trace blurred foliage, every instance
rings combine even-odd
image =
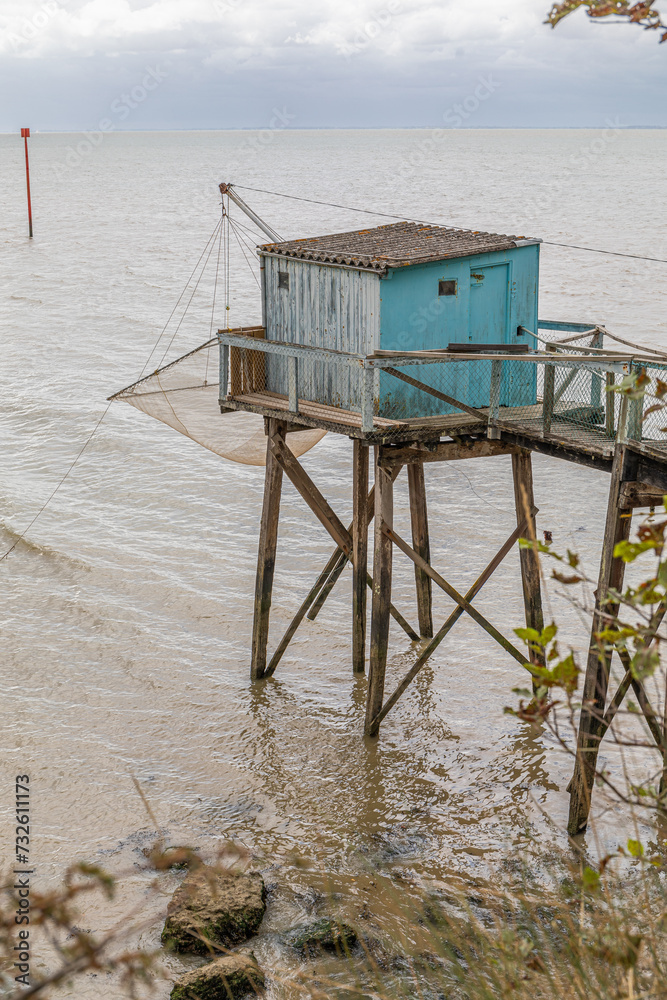
[[[661,31],[660,42],[667,42],[667,25],[663,22],[659,11],[645,3],[631,3],[626,0],[574,0],[565,0],[565,2],[555,3],[548,15],[546,23],[551,24],[553,28],[564,18],[581,8],[585,10],[587,15],[591,18],[600,19],[611,17],[623,19],[628,23],[634,23],[643,27],[647,30],[656,30]]]

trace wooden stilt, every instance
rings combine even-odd
[[[422,651],[417,661],[392,694],[387,700],[375,721],[379,726],[388,713],[395,705],[423,667],[455,624],[464,613],[464,607],[462,603],[451,613],[441,629]],[[525,532],[526,526],[525,522],[518,526],[463,598],[468,604],[472,601]]]
[[[392,567],[392,543],[384,530],[393,526],[393,480],[390,472],[379,465],[379,448],[375,448],[375,521],[370,664],[365,731],[367,736],[376,736],[380,725],[375,721],[382,708],[389,635]]]
[[[343,573],[348,562],[347,556],[341,552],[337,561],[307,616],[310,621],[315,621],[339,579]],[[348,529],[352,531],[353,525]]]
[[[611,658],[610,653],[602,648],[596,636],[604,628],[609,616],[616,615],[619,606],[607,600],[610,590],[622,590],[625,564],[613,555],[616,544],[629,538],[631,523],[631,510],[620,507],[622,479],[626,448],[622,445],[617,445],[612,471],[607,515],[589,652],[584,686],[574,773],[570,786],[570,805],[568,832],[574,836],[584,831],[588,820],[600,741],[604,730],[604,722]]]
[[[272,450],[271,445],[273,439],[284,441],[286,429],[284,422],[273,419],[268,419],[267,455],[266,462],[264,495],[260,534],[256,583],[252,645],[251,680],[261,679],[266,674],[269,623],[275,563],[283,471]]]
[[[525,663],[525,654],[519,650],[508,640],[462,595],[414,551],[395,531],[385,524],[382,529],[389,539],[416,564],[420,566],[441,589],[451,598],[468,614],[493,638],[522,665]]]
[[[517,525],[525,523],[527,527],[527,537],[532,541],[536,541],[536,531],[535,516],[531,513],[535,508],[531,452],[523,449],[512,455],[512,464]],[[520,549],[520,561],[525,609],[526,626],[541,632],[544,626],[543,619],[539,558],[536,550],[529,549]],[[540,653],[531,649],[529,654],[531,663],[540,666],[544,666],[544,660]]]
[[[292,621],[273,655],[264,676],[272,676],[303,619],[311,608],[329,579],[333,568],[339,557],[340,550],[337,549],[322,572]]]
[[[663,746],[662,750],[663,758],[663,766],[659,790],[660,798],[659,808],[663,819],[667,816],[667,689],[666,689],[662,724],[663,740]]]
[[[430,564],[430,544],[424,470],[423,462],[407,465],[412,529],[413,548],[426,562]],[[415,574],[420,635],[424,638],[433,638],[432,602],[432,585],[430,577],[415,565]]]
[[[365,672],[365,656],[367,609],[368,543],[368,533],[369,517],[368,506],[369,448],[361,441],[355,439],[353,447],[353,609],[353,673],[361,673]]]

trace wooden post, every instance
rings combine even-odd
[[[368,507],[369,453],[368,445],[355,438],[353,446],[353,609],[353,673],[361,673],[365,672],[365,657],[367,610],[368,543],[369,512]]]
[[[424,466],[423,462],[408,464],[408,477],[412,530],[413,548],[426,562],[430,564],[430,546],[427,504],[425,486]],[[432,583],[430,577],[415,565],[416,588],[420,635],[424,638],[433,638],[432,603]]]
[[[379,724],[376,720],[382,708],[389,635],[392,567],[392,543],[383,529],[393,527],[393,482],[391,472],[379,466],[379,447],[375,448],[375,521],[370,666],[365,731],[367,736],[378,736]]]
[[[608,617],[617,614],[618,605],[607,601],[609,590],[622,590],[625,566],[624,561],[613,556],[616,543],[629,538],[631,523],[631,508],[623,509],[620,504],[626,448],[619,444],[615,451],[595,606],[586,675],[584,684],[574,773],[570,787],[570,805],[568,831],[573,837],[585,830],[589,815],[600,741],[604,731],[604,718],[609,679],[611,655],[601,647],[596,635],[607,625]]]
[[[659,791],[659,812],[663,820],[667,817],[667,690],[666,688],[662,724],[662,746],[663,766]]]
[[[283,469],[274,456],[270,445],[273,435],[284,441],[286,429],[284,422],[269,418],[266,423],[268,432],[264,498],[260,532],[255,596],[251,668],[251,680],[257,680],[263,678],[266,672],[268,635],[277,542]]]
[[[491,361],[491,371],[490,404],[488,414],[488,422],[487,437],[490,439],[499,439],[501,435],[497,423],[499,412],[503,371],[503,362],[499,360]]]
[[[543,404],[543,432],[545,436],[551,433],[554,406],[555,392],[555,366],[550,364],[545,364],[544,369]],[[549,342],[546,346],[547,352],[556,353],[556,345]]]
[[[607,372],[606,377],[605,419],[605,428],[607,436],[612,439],[616,437],[615,416],[615,408],[616,394],[611,390],[615,384],[615,376],[613,372]]]
[[[512,455],[512,464],[517,525],[526,524],[527,536],[532,541],[536,541],[536,526],[533,512],[535,508],[531,452],[523,449]],[[538,553],[533,549],[520,549],[520,560],[525,610],[526,626],[541,632],[544,626],[541,592],[540,569]],[[536,665],[544,666],[543,656],[531,649],[529,654],[530,662]]]

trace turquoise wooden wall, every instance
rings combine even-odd
[[[387,350],[405,351],[447,347],[449,343],[525,343],[530,350],[537,346],[534,338],[517,336],[519,325],[533,331],[537,329],[539,266],[539,244],[509,250],[390,270],[380,281],[380,348]],[[472,406],[487,406],[489,401],[491,362],[472,362],[416,367],[409,372],[416,378]],[[379,397],[379,415],[398,418],[447,412],[447,405],[387,375],[381,375]],[[536,378],[535,365],[506,362],[501,395],[501,405],[529,405],[536,402]],[[444,290],[453,294],[439,294],[441,281],[446,283]]]

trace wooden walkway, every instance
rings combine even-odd
[[[302,621],[316,617],[349,561],[353,570],[352,629],[352,669],[356,674],[366,670],[367,602],[371,590],[370,650],[365,735],[377,737],[381,724],[458,620],[466,614],[523,667],[528,657],[535,666],[543,666],[540,651],[523,652],[475,607],[475,598],[521,537],[537,541],[536,508],[533,490],[532,451],[611,473],[610,491],[590,647],[584,684],[575,769],[570,788],[569,832],[574,836],[586,829],[600,745],[629,689],[633,690],[665,765],[661,787],[667,812],[667,723],[651,705],[642,682],[633,676],[628,653],[624,680],[609,702],[610,654],[602,650],[597,635],[615,610],[607,595],[622,592],[625,563],[614,555],[616,543],[629,537],[633,509],[660,506],[667,491],[667,443],[651,440],[614,440],[603,426],[590,426],[554,414],[546,433],[542,405],[500,409],[491,423],[486,410],[400,421],[375,418],[372,433],[363,433],[361,414],[300,399],[297,412],[290,411],[288,396],[254,391],[222,400],[221,410],[246,410],[264,415],[267,435],[266,475],[256,585],[251,672],[254,681],[273,675]],[[428,463],[498,456],[511,457],[517,526],[465,595],[460,592],[431,565],[424,466]],[[334,550],[271,657],[268,653],[269,625],[283,475],[287,477],[336,544]],[[317,427],[353,438],[353,521],[347,528],[287,446],[289,432],[306,427]],[[540,569],[536,546],[519,549],[526,626],[541,632],[543,626]],[[415,661],[393,692],[385,698],[385,681],[392,617],[412,642],[420,642]],[[391,602],[393,554],[400,551],[414,566],[418,621],[416,629]],[[410,542],[395,532],[393,521],[393,483],[405,466],[408,478],[412,535]],[[443,590],[456,606],[438,631],[433,630],[432,586]],[[374,520],[372,576],[368,571],[369,527]],[[667,610],[667,601],[657,620],[656,630]],[[374,485],[370,484],[370,467],[374,466]]]

